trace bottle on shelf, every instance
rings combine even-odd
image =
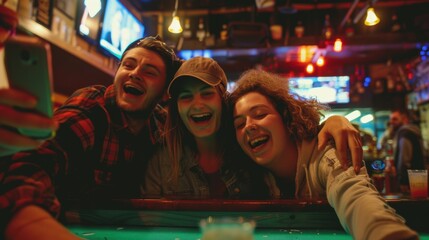
[[[382,193],[384,192],[385,184],[385,175],[384,171],[385,167],[385,162],[380,156],[380,154],[376,148],[375,147],[372,151],[372,158],[373,160],[370,165],[371,173],[371,178],[374,185],[379,192]]]
[[[184,26],[184,30],[182,34],[183,38],[188,39],[192,38],[192,33],[190,25],[190,20],[191,19],[187,18],[185,20]]]
[[[294,29],[295,35],[298,38],[300,38],[304,36],[304,33],[305,29],[301,20],[300,20],[298,21],[297,22],[297,23]]]
[[[228,38],[228,26],[227,24],[223,24],[222,27],[222,29],[220,33],[220,39],[224,41],[226,41]]]
[[[385,167],[384,171],[385,181],[385,193],[386,195],[390,195],[398,192],[398,187],[399,189],[397,178],[397,174],[394,160],[393,149],[393,140],[388,140],[385,146]]]
[[[204,22],[203,18],[200,18],[199,21],[198,28],[196,34],[197,37],[200,42],[204,41],[204,39],[206,35],[205,27],[204,26]]]
[[[392,15],[391,20],[391,32],[398,32],[402,30],[402,27],[400,22],[399,22],[397,14],[396,13]]]
[[[326,14],[325,17],[323,31],[323,36],[326,40],[330,40],[332,38],[333,34],[333,29],[330,22],[330,15],[328,14]]]
[[[211,47],[215,46],[215,36],[210,33],[211,32],[207,30],[205,34],[205,36],[204,43],[206,47]]]
[[[345,33],[346,37],[351,37],[355,35],[355,28],[353,24],[351,19],[348,19],[346,22]]]

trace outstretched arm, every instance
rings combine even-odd
[[[319,149],[324,148],[332,138],[334,140],[336,149],[339,156],[336,156],[340,159],[343,169],[347,169],[350,161],[352,161],[354,170],[357,174],[362,166],[363,154],[362,143],[359,131],[343,116],[331,116],[324,122],[323,126],[318,135]]]
[[[36,106],[37,100],[30,95],[24,92],[12,89],[0,89],[0,112],[2,113],[0,116],[0,157],[10,155],[20,151],[37,148],[43,141],[33,139],[29,137],[20,134],[12,128],[21,127],[45,130],[55,130],[57,127],[57,123],[52,119],[34,113],[19,111],[14,108],[17,107],[31,109]]]
[[[49,239],[62,239],[67,240],[80,239],[80,238],[71,233],[67,228],[62,225],[52,216],[47,212],[41,208],[34,205],[30,205],[22,209],[15,215],[7,226],[5,232],[5,239],[10,240],[17,240],[32,239],[36,240]]]

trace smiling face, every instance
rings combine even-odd
[[[217,90],[213,87],[197,79],[190,77],[185,78],[187,79],[183,79],[177,89],[178,93],[177,102],[178,111],[181,119],[184,124],[194,137],[199,138],[214,137],[218,131],[221,123],[222,107],[222,99]]]
[[[138,47],[129,50],[124,57],[116,73],[114,83],[117,93],[117,104],[122,109],[129,112],[137,112],[151,110],[157,103],[164,92],[166,81],[166,67],[161,57],[156,53],[147,49]]]
[[[267,97],[257,92],[250,92],[240,97],[235,104],[233,113],[234,117],[234,124],[237,140],[244,152],[258,164],[266,167],[270,169],[276,167],[279,163],[283,162],[287,155],[287,146],[294,146],[287,132],[281,116]]]

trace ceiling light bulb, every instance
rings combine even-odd
[[[181,33],[183,30],[181,26],[179,17],[178,16],[174,16],[172,21],[169,27],[168,26],[168,31],[172,33]]]
[[[375,13],[373,7],[369,7],[367,10],[367,16],[365,20],[364,24],[368,26],[373,26],[379,23],[380,21],[380,20]]]

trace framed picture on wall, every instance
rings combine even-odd
[[[55,3],[55,7],[71,19],[75,19],[77,7],[77,0],[56,0]]]
[[[52,19],[53,5],[53,0],[36,0],[32,3],[34,4],[33,6],[35,10],[35,16],[34,16],[36,21],[49,29],[51,28]]]

